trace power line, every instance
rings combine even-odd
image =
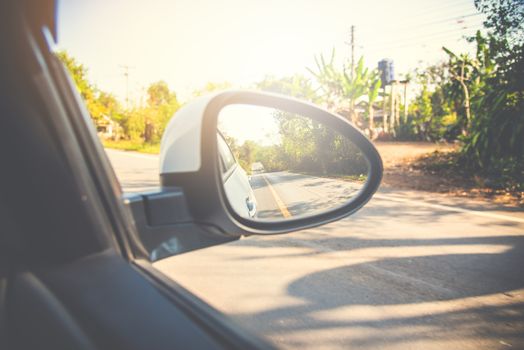
[[[454,22],[453,25],[461,25],[467,27],[475,26],[482,27],[483,19],[479,18],[483,14],[477,13],[471,13],[465,15],[447,18],[442,18],[431,22],[423,23],[418,23],[401,27],[394,28],[395,30],[404,31],[412,31],[417,30],[418,35],[422,35],[421,34],[420,28],[426,28],[433,25],[438,24],[442,24],[450,22]],[[374,45],[380,45],[384,43],[384,41],[373,41],[372,39],[371,43]],[[478,17],[480,21],[475,21]],[[427,28],[431,30],[434,30],[434,28]],[[421,31],[424,33],[427,31]],[[370,41],[368,39],[368,44]]]
[[[446,22],[463,20],[469,18],[474,18],[478,17],[480,18],[484,15],[479,12],[474,12],[468,11],[463,14],[457,15],[457,13],[452,13],[447,9],[440,8],[442,11],[433,11],[429,12],[426,16],[419,14],[412,14],[405,11],[406,17],[402,19],[401,26],[393,29],[405,30],[409,30],[428,26],[434,24],[446,23]],[[375,31],[376,29],[376,23],[372,26],[362,25],[364,32]],[[410,18],[410,20],[405,18]]]
[[[404,43],[411,42],[414,40],[421,40],[444,34],[452,33],[468,32],[472,30],[482,30],[483,28],[481,23],[472,23],[466,23],[460,27],[453,28],[446,30],[436,30],[419,33],[415,36],[414,35],[408,36],[401,33],[391,34],[392,36],[388,38],[384,38],[380,42],[372,40],[367,40],[364,45],[360,45],[359,48],[365,47],[368,48],[382,47],[385,45],[391,45],[392,42],[397,43]]]
[[[469,18],[482,16],[482,14],[480,13],[473,13],[461,16],[444,19],[438,20],[431,22],[429,22],[414,26],[410,26],[398,27],[394,29],[401,30],[407,29],[410,30],[425,27],[432,25],[439,24],[456,21],[459,23],[459,21]]]
[[[459,0],[457,1],[453,1],[445,3],[441,1],[438,5],[425,8],[421,11],[417,13],[409,13],[410,16],[416,17],[422,15],[428,14],[429,13],[434,14],[436,10],[440,10],[444,8],[452,9],[455,8],[459,8],[467,5],[471,6],[474,2],[471,0]],[[403,5],[397,1],[390,1],[391,6],[382,7],[381,10],[386,11],[389,9],[397,9]],[[413,6],[411,1],[408,6],[412,8]]]
[[[397,40],[393,40],[386,42],[378,43],[374,43],[370,45],[364,45],[363,48],[382,48],[386,45],[390,44],[393,41],[397,44],[409,43],[413,40],[417,41],[431,39],[436,36],[440,36],[444,34],[458,34],[467,30],[468,29],[481,29],[474,25],[470,25],[465,27],[457,28],[447,31],[443,31],[435,32],[423,35],[419,35],[410,37],[404,37]]]
[[[407,43],[399,45],[392,46],[379,48],[369,49],[364,48],[363,50],[367,53],[378,53],[385,50],[392,50],[404,48],[415,47],[419,46],[420,47],[428,47],[433,44],[426,41],[416,41],[418,42]],[[441,37],[436,37],[432,40],[450,40],[455,39],[456,42],[463,38],[458,38],[454,35],[447,34]],[[443,46],[444,43],[435,43],[434,46]]]
[[[411,20],[403,20],[403,24],[409,25],[413,24],[417,25],[425,23],[425,22],[434,20],[436,18],[448,18],[461,17],[456,13],[462,10],[468,10],[467,13],[471,13],[471,7],[468,9],[465,5],[472,5],[471,2],[468,2],[452,6],[445,6],[440,5],[420,12],[412,12],[408,9],[403,11]],[[376,29],[376,23],[368,24],[363,23],[358,25],[366,29]],[[482,14],[478,11],[479,15]],[[398,9],[398,6],[395,7]]]
[[[442,32],[433,33],[426,35],[422,36],[403,39],[399,40],[395,42],[385,43],[382,45],[377,45],[361,46],[362,49],[368,52],[372,51],[370,52],[386,49],[403,47],[416,46],[420,43],[425,44],[429,44],[428,40],[429,41],[441,40],[446,39],[452,39],[456,38],[458,40],[463,39],[458,35],[473,35],[472,31],[478,29],[482,29],[475,26],[468,26],[470,27],[459,28],[448,31]]]
[[[459,41],[463,39],[459,37],[448,35],[444,35],[446,36],[437,37],[433,39],[442,41],[437,43],[435,42],[420,41],[391,46],[387,47],[371,49],[363,49],[367,53],[376,53],[381,52],[385,50],[392,50],[404,48],[419,47],[442,46],[445,44],[444,41],[448,42],[450,41]]]
[[[411,13],[407,12],[407,14],[411,17],[415,19],[423,18],[428,16],[432,17],[439,16],[443,14],[450,14],[451,11],[457,11],[460,9],[465,10],[465,7],[471,7],[471,2],[467,2],[469,3],[463,3],[452,6],[440,6],[429,9],[427,9],[424,11],[416,13]]]

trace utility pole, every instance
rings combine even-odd
[[[135,68],[128,65],[120,65],[124,72],[123,74],[125,78],[126,82],[126,96],[125,101],[126,109],[129,109],[129,69],[133,68]]]
[[[395,127],[395,107],[396,87],[396,81],[392,81],[391,84],[390,103],[390,127],[392,132],[394,133]]]
[[[388,117],[387,112],[387,97],[386,86],[384,86],[383,89],[383,129],[384,133],[388,133],[389,129]]]
[[[400,127],[400,104],[401,102],[400,93],[397,93],[396,99],[395,112],[395,118],[397,127]]]
[[[353,25],[351,25],[351,42],[350,40],[351,48],[351,78],[353,82],[355,71],[355,59],[354,55],[355,51],[354,49],[355,41],[355,26]]]
[[[345,44],[350,45],[351,53],[351,63],[350,61],[351,67],[350,75],[351,83],[355,82],[354,81],[355,73],[355,61],[354,57],[355,51],[355,26],[351,24],[350,35],[350,42],[345,42]],[[349,110],[349,115],[353,123],[356,123],[357,119],[358,119],[356,113],[354,102],[350,101]]]
[[[399,82],[402,83],[404,87],[404,103],[403,120],[404,124],[406,124],[408,120],[408,105],[407,92],[407,88],[409,81],[409,80],[405,79],[407,80],[403,80]]]
[[[350,53],[351,61],[350,59],[351,76],[350,74],[351,80],[353,80],[355,72],[355,57],[354,59],[355,53],[355,26],[351,24],[350,31],[350,40],[349,42],[345,41],[345,44],[349,46],[351,51]]]

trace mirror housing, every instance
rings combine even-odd
[[[223,235],[237,237],[241,235],[264,234],[278,234],[322,225],[350,215],[367,203],[380,185],[383,170],[380,156],[376,149],[363,133],[345,119],[312,104],[284,96],[273,94],[249,91],[226,91],[203,97],[181,108],[170,121],[162,138],[160,158],[160,180],[163,191],[174,187],[181,188],[185,196],[189,210],[196,223]],[[225,194],[220,170],[217,145],[217,121],[220,110],[230,104],[243,104],[269,107],[303,115],[332,128],[345,136],[359,148],[369,162],[368,181],[358,194],[346,204],[337,208],[308,217],[271,222],[254,221],[238,215],[232,208]]]

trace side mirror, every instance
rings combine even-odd
[[[283,96],[249,91],[229,91],[201,98],[181,108],[170,121],[162,138],[160,160],[160,177],[163,190],[182,188],[190,213],[195,222],[229,236],[282,233],[317,226],[346,217],[361,208],[372,196],[379,186],[382,176],[382,161],[375,147],[359,130],[343,118],[311,104]]]

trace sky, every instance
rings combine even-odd
[[[218,128],[224,134],[235,139],[238,145],[242,145],[245,141],[250,140],[256,142],[261,145],[266,146],[281,143],[281,138],[279,132],[278,123],[274,116],[282,111],[277,109],[260,106],[236,104],[226,106],[220,110],[218,117]]]
[[[393,58],[397,79],[410,70],[445,59],[442,45],[460,52],[473,50],[462,38],[480,29],[483,18],[476,10],[472,0],[250,0],[149,0],[70,0],[59,2],[58,23],[58,48],[65,50],[88,68],[88,79],[101,89],[113,93],[123,102],[128,91],[132,104],[139,104],[149,84],[163,79],[183,102],[190,100],[194,91],[204,87],[207,82],[230,82],[232,86],[248,88],[268,75],[279,77],[298,73],[308,75],[306,67],[315,68],[314,56],[322,53],[327,57],[335,47],[338,65],[350,59],[350,27],[355,26],[355,58],[363,55],[367,66],[375,68],[381,58]],[[125,76],[125,66],[128,66],[128,81]]]

